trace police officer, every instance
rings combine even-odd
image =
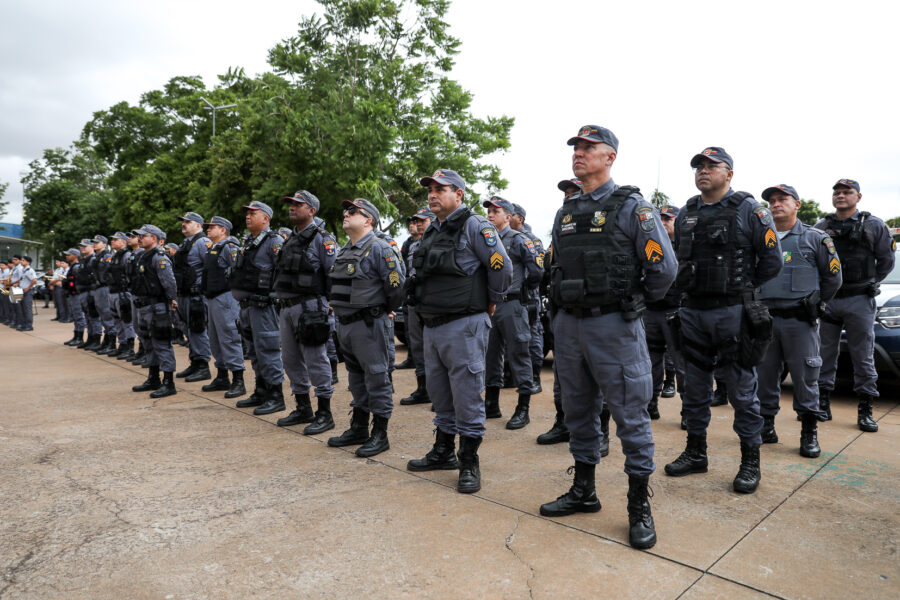
[[[305,423],[313,423],[303,430],[306,435],[317,434],[335,428],[330,404],[333,393],[332,374],[327,352],[327,343],[330,338],[330,327],[328,319],[329,306],[326,298],[327,276],[335,260],[337,245],[335,237],[323,228],[315,224],[314,219],[320,207],[319,199],[309,191],[300,190],[282,199],[288,206],[290,221],[294,226],[278,254],[275,266],[275,301],[280,310],[279,323],[283,361],[298,407],[287,416],[276,421],[279,426],[289,426]],[[310,385],[315,387],[318,407],[314,415],[311,405]]]
[[[108,238],[98,234],[92,240],[94,250],[92,264],[94,279],[91,288],[91,296],[103,327],[103,339],[93,348],[87,347],[85,348],[99,354],[103,354],[108,350],[116,348],[116,325],[110,305],[109,289],[107,279],[107,272],[112,258],[112,254],[107,247]]]
[[[88,327],[87,339],[83,342],[75,345],[76,348],[87,349],[99,349],[102,337],[102,323],[91,293],[96,278],[93,260],[94,248],[92,239],[82,239],[79,244],[79,248],[81,255],[79,259],[80,268],[76,272],[76,284],[78,292],[77,298],[87,321]]]
[[[65,260],[56,259],[52,279],[48,282],[48,286],[51,290],[56,311],[56,317],[50,320],[66,323],[70,322],[70,318],[64,284],[68,268]]]
[[[11,262],[0,261],[0,285],[6,293],[0,294],[0,321],[5,325],[10,326],[14,321],[12,305],[8,294],[10,286],[12,267],[10,266]]]
[[[388,243],[394,253],[395,259],[399,269],[406,280],[406,269],[405,264],[400,247],[389,233],[377,228],[372,231],[376,237]],[[392,373],[395,369],[395,357],[396,353],[393,316],[391,313],[389,321],[390,334],[388,342],[389,360],[389,379],[393,385]]]
[[[136,276],[137,260],[144,250],[141,245],[141,239],[133,230],[125,233],[127,239],[126,244],[126,251],[124,263],[124,274],[123,278],[126,283],[125,289],[128,300],[128,306],[120,304],[120,313],[130,317],[130,324],[126,324],[125,331],[126,335],[130,332],[134,338],[123,353],[116,356],[117,360],[125,360],[134,363],[135,358],[140,356],[142,360],[146,353],[137,333],[138,312],[135,307],[132,286]],[[138,340],[137,348],[133,345],[133,340]]]
[[[123,232],[116,232],[110,239],[110,245],[113,253],[105,273],[106,281],[108,285],[110,306],[116,326],[116,335],[119,343],[118,348],[108,350],[99,354],[118,357],[133,351],[133,345],[135,336],[131,301],[131,295],[128,289],[129,285],[127,274],[128,263],[131,255],[131,250],[128,246],[128,236]]]
[[[845,330],[854,373],[854,390],[858,398],[858,427],[865,432],[877,432],[878,426],[872,416],[872,404],[879,395],[876,385],[877,375],[874,365],[874,321],[876,310],[875,296],[879,293],[878,284],[893,270],[896,245],[883,221],[867,212],[858,210],[857,206],[862,197],[859,182],[849,179],[840,179],[833,186],[832,203],[836,210],[817,223],[815,227],[826,231],[832,239],[841,262],[843,282],[834,299],[828,304],[819,329],[823,362],[818,382],[820,403],[825,414],[823,420],[831,420],[830,398],[836,372],[841,328]]]
[[[38,278],[36,273],[31,266],[32,258],[26,254],[21,257],[21,270],[19,278],[15,283],[22,289],[23,293],[22,300],[17,304],[21,306],[21,318],[20,325],[16,328],[20,331],[33,331],[33,297],[34,293],[33,289]]]
[[[530,337],[529,348],[533,374],[533,387],[534,393],[540,393],[542,389],[540,377],[544,359],[544,331],[541,316],[542,310],[539,286],[533,288],[529,298],[523,299],[523,303],[526,307],[530,328]],[[530,224],[526,222],[526,211],[521,205],[512,203],[513,212],[509,225],[513,230],[518,231],[526,235],[528,239],[527,246],[534,249],[536,262],[542,274],[544,273],[545,250],[542,241],[533,231]]]
[[[374,456],[390,448],[386,429],[393,407],[391,384],[388,377],[390,364],[389,340],[392,334],[388,313],[398,308],[403,300],[405,279],[398,255],[389,243],[375,236],[372,230],[378,225],[380,213],[368,199],[343,200],[343,227],[351,242],[341,249],[329,273],[330,300],[338,320],[337,331],[339,343],[348,371],[349,386],[353,399],[351,403],[353,409],[350,427],[340,436],[328,439],[328,445],[335,447],[362,444],[355,454],[360,457]],[[371,435],[368,430],[369,412],[374,416]]]
[[[670,319],[677,317],[681,299],[681,291],[675,286],[671,286],[662,299],[647,302],[647,309],[643,316],[648,348],[652,364],[653,394],[648,410],[651,420],[659,419],[658,398],[663,390],[666,358],[667,353],[672,354],[675,370],[678,374],[679,391],[683,394],[684,367],[682,358],[676,347],[674,333],[669,324]],[[659,209],[660,220],[670,240],[674,239],[674,222],[679,210],[676,206],[666,205]]]
[[[69,267],[67,273],[65,283],[65,293],[74,325],[72,338],[63,344],[69,346],[76,346],[79,344],[84,344],[84,332],[87,328],[87,321],[84,314],[81,303],[78,297],[80,291],[77,286],[78,272],[82,267],[79,259],[81,254],[79,250],[70,247],[64,254]]]
[[[531,332],[526,304],[533,301],[533,293],[542,276],[542,259],[535,250],[533,243],[525,234],[512,229],[509,225],[513,212],[512,204],[502,197],[494,196],[482,204],[488,211],[488,218],[499,233],[499,240],[505,248],[513,269],[513,279],[510,288],[503,301],[497,303],[491,319],[492,325],[489,335],[486,358],[485,410],[487,419],[500,417],[499,395],[503,382],[503,368],[504,354],[510,365],[514,383],[517,387],[518,401],[513,415],[507,423],[505,428],[513,430],[522,428],[530,422],[529,412],[530,398],[533,391],[533,370],[529,347],[531,338]]]
[[[19,286],[19,280],[21,279],[23,267],[21,255],[13,255],[11,262],[11,268],[9,276],[9,289]],[[13,329],[18,329],[21,325],[23,318],[23,307],[21,302],[11,304],[12,318],[10,325]]]
[[[174,384],[175,356],[170,342],[171,336],[171,319],[170,308],[176,297],[177,290],[171,261],[162,248],[160,243],[165,237],[161,229],[151,224],[145,224],[137,231],[141,236],[141,241],[144,251],[139,258],[134,287],[135,302],[139,315],[139,327],[143,328],[147,341],[149,375],[145,382],[132,388],[134,392],[151,391],[150,398],[160,398],[177,394]],[[164,375],[160,382],[161,370]]]
[[[766,343],[771,336],[771,318],[764,306],[755,299],[755,288],[777,276],[782,266],[781,250],[770,212],[746,192],[735,192],[730,185],[733,175],[733,159],[722,147],[708,147],[690,160],[695,172],[695,183],[701,194],[691,198],[681,210],[675,224],[675,238],[680,266],[676,285],[686,294],[680,314],[685,365],[685,392],[683,404],[688,434],[686,449],[677,459],[665,467],[666,475],[677,476],[707,472],[706,432],[710,419],[713,373],[717,367],[725,377],[730,402],[734,408],[734,428],[741,442],[741,465],[732,487],[739,493],[752,493],[757,489],[760,479],[759,449],[763,419],[760,414],[755,367],[762,359]]]
[[[178,298],[175,305],[181,321],[185,324],[184,330],[188,343],[190,365],[185,369],[177,373],[175,377],[184,378],[186,382],[202,381],[212,378],[209,369],[210,347],[207,325],[207,302],[200,289],[205,256],[212,242],[203,234],[203,219],[197,212],[188,212],[178,218],[182,221],[181,231],[185,239],[174,255],[173,260],[176,281],[178,289]]]
[[[240,305],[240,318],[241,334],[248,347],[248,353],[255,376],[255,389],[251,396],[236,403],[238,408],[255,407],[254,414],[260,415],[283,411],[285,407],[282,388],[284,373],[280,345],[280,333],[277,315],[270,294],[274,280],[275,259],[283,243],[282,238],[270,228],[270,221],[273,214],[272,208],[258,200],[242,207],[246,210],[245,222],[249,232],[237,257],[229,281],[233,295]]]
[[[246,394],[244,379],[244,364],[241,340],[237,325],[240,315],[240,307],[232,294],[228,281],[228,272],[234,267],[240,248],[238,240],[230,235],[233,224],[222,216],[214,216],[206,225],[211,245],[205,256],[200,288],[207,301],[208,313],[208,331],[211,353],[215,360],[217,375],[215,379],[201,388],[203,392],[226,391],[225,398],[236,398]]]
[[[676,260],[668,239],[651,205],[642,198],[637,188],[617,186],[609,174],[617,155],[618,139],[609,129],[589,124],[567,141],[573,148],[573,172],[582,182],[582,192],[569,197],[557,214],[552,232],[551,298],[556,312],[553,321],[556,359],[566,421],[570,434],[570,450],[576,460],[574,482],[569,492],[539,508],[544,516],[564,516],[579,512],[597,512],[601,507],[595,491],[594,474],[604,436],[599,426],[601,408],[606,404],[615,422],[625,457],[625,471],[629,476],[628,506],[630,545],[643,550],[656,544],[656,535],[648,498],[649,475],[654,471],[652,434],[647,408],[652,392],[651,366],[641,317],[645,296],[651,301],[664,296],[676,273]]]
[[[400,400],[400,405],[410,405],[431,403],[427,388],[427,378],[425,364],[423,329],[416,307],[415,293],[408,293],[405,307],[407,344],[409,351],[407,360],[414,366],[417,383],[417,388],[407,397]],[[411,291],[410,282],[415,275],[414,256],[420,245],[425,232],[435,218],[434,214],[425,206],[418,209],[415,214],[410,217],[410,232],[415,231],[415,237],[409,238],[413,240],[407,247],[406,261],[407,287]],[[401,364],[396,368],[403,368]]]
[[[485,357],[491,323],[490,316],[509,293],[513,275],[510,259],[495,227],[482,216],[474,214],[464,201],[466,183],[457,172],[439,168],[432,176],[420,178],[420,184],[428,188],[428,208],[438,217],[426,231],[413,259],[416,275],[413,286],[417,313],[423,323],[427,390],[435,411],[436,439],[432,449],[422,458],[409,461],[406,468],[411,471],[450,470],[459,469],[457,488],[459,493],[474,493],[481,489],[480,461],[477,453],[485,432],[485,405],[481,395],[485,379]],[[459,453],[455,452],[455,435],[460,435]]]
[[[824,304],[830,301],[841,285],[841,267],[831,238],[824,232],[804,224],[796,218],[801,202],[793,186],[782,184],[763,190],[762,199],[768,201],[782,249],[783,267],[778,276],[766,282],[760,289],[760,294],[773,319],[774,338],[757,370],[760,410],[764,420],[761,436],[763,443],[778,443],[774,420],[779,410],[781,374],[785,362],[792,378],[794,391],[794,409],[802,422],[800,454],[813,459],[821,454],[817,438],[817,418],[825,415],[820,411],[817,384],[821,365],[817,321]]]
[[[400,250],[403,263],[406,269],[407,281],[409,281],[411,265],[410,249],[414,244],[416,248],[432,219],[421,219],[417,217],[420,211],[429,212],[427,206],[419,209],[414,214],[407,218],[407,228],[410,235],[403,243]],[[416,368],[415,358],[407,340],[409,350],[406,358],[402,363],[395,365],[395,369],[411,369]],[[406,322],[407,337],[409,341],[410,312],[405,301],[402,309],[404,313]],[[413,404],[422,402],[403,402],[412,398],[418,398],[418,389],[409,397],[401,400],[401,404]],[[421,341],[421,325],[418,329],[419,338]],[[424,364],[420,368],[424,371]]]

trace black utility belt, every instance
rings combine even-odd
[[[768,309],[771,316],[776,317],[794,319],[806,321],[809,320],[809,313],[807,309],[805,309],[803,305],[799,304],[790,307],[776,308],[769,307]]]
[[[878,288],[877,284],[863,284],[864,287],[842,288],[838,290],[834,297],[837,298],[845,298],[864,295],[871,297],[878,295]]]
[[[347,325],[361,320],[365,320],[367,324],[372,324],[375,319],[387,314],[385,308],[381,306],[364,308],[348,315],[341,316],[337,316],[339,323],[343,325]]]
[[[208,299],[212,299],[217,297],[225,293],[230,293],[231,289],[226,289],[224,290],[220,290],[211,292],[204,292],[203,295]]]
[[[91,291],[97,290],[104,287],[108,287],[108,285],[107,284],[99,283],[94,283],[96,284],[91,284]]]
[[[303,295],[287,298],[278,298],[274,299],[274,304],[281,309],[292,307],[294,306],[310,300],[315,300],[319,298],[319,296],[313,295]]]
[[[272,305],[272,300],[269,296],[257,295],[252,295],[249,297],[238,301],[241,308],[253,307],[262,308]]]
[[[134,298],[134,302],[135,306],[139,308],[148,306],[159,303],[166,303],[166,298],[149,297],[143,296],[145,297],[138,297]]]
[[[589,307],[570,307],[562,306],[561,309],[564,312],[577,318],[586,318],[600,316],[616,312],[621,312],[622,308],[620,302],[618,302]]]
[[[516,292],[512,293],[509,293],[504,296],[504,301],[506,301],[521,300],[522,296],[520,293]]]
[[[426,317],[418,314],[420,320],[425,327],[437,327],[453,321],[477,314],[481,314],[482,310],[478,312],[471,312],[459,314],[445,315],[441,315],[430,317]]]
[[[744,303],[744,298],[742,295],[726,296],[700,297],[689,295],[684,301],[683,305],[687,308],[704,310],[718,308],[740,305]]]

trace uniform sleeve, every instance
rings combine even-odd
[[[773,219],[769,210],[752,199],[744,203],[747,208],[742,211],[750,232],[750,240],[755,250],[757,260],[753,285],[757,287],[777,276],[783,267],[783,260],[780,242],[775,231]]]
[[[322,272],[327,274],[331,269],[335,261],[337,252],[337,245],[334,237],[330,234],[320,234],[317,244],[316,250]]]
[[[816,238],[814,243],[816,262],[820,280],[820,293],[822,301],[826,302],[832,299],[842,284],[842,273],[841,266],[832,238],[820,230],[812,229]]]
[[[470,248],[481,264],[485,266],[487,271],[487,281],[489,301],[495,303],[502,302],[509,291],[513,278],[513,272],[511,262],[495,227],[485,219],[476,218],[468,218],[466,225],[466,234]]]
[[[197,275],[196,284],[199,285],[202,279],[202,274],[205,269],[205,259],[212,244],[208,237],[200,237],[194,245],[192,249],[196,252],[197,261],[194,268]]]
[[[640,262],[644,273],[643,284],[647,300],[653,301],[663,298],[676,277],[678,264],[674,250],[657,212],[653,208],[651,204],[639,196],[633,195],[630,199],[633,203],[626,204],[620,213],[626,219],[617,219],[617,225],[625,228],[625,233],[633,242],[634,251]]]
[[[162,255],[157,257],[154,263],[154,269],[156,269],[157,274],[164,291],[169,302],[177,298],[177,294],[176,283],[171,262],[168,256]]]
[[[373,244],[371,259],[376,273],[382,282],[384,291],[388,302],[388,309],[392,311],[400,307],[405,296],[405,278],[399,255],[387,242]]]
[[[882,220],[870,218],[867,220],[866,227],[869,231],[873,244],[872,249],[876,259],[875,276],[877,282],[881,281],[893,270],[895,259],[896,242],[894,242],[886,225]]]
[[[543,260],[532,240],[523,235],[518,235],[520,242],[518,245],[518,252],[525,269],[525,278],[527,287],[533,289],[539,284],[542,277],[543,270],[542,268]],[[524,242],[527,238],[529,243]]]

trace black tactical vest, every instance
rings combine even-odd
[[[193,246],[200,237],[202,237],[202,233],[198,233],[193,236],[183,241],[173,258],[173,270],[176,282],[178,296],[187,296],[191,294],[191,288],[195,285],[196,277],[196,269],[188,264],[188,256]]]
[[[339,253],[331,270],[328,275],[331,285],[329,300],[334,307],[361,308],[381,306],[387,306],[387,298],[384,292],[382,279],[365,279],[361,277],[360,262],[371,252],[377,238],[373,235],[367,242],[358,247],[346,246]],[[380,255],[376,260],[383,260]]]
[[[77,271],[76,276],[76,282],[79,292],[89,291],[94,281],[94,272],[92,268],[93,256],[84,258],[79,261],[80,267]]]
[[[618,214],[628,197],[640,190],[630,186],[622,186],[598,204],[584,206],[579,210],[575,199],[565,202],[562,211],[560,231],[554,250],[556,258],[551,277],[552,297],[557,306],[570,309],[615,308],[640,293],[641,264],[632,247],[621,247],[615,236],[615,227]]]
[[[128,256],[125,265],[125,276],[129,285],[128,289],[133,292],[133,285],[136,277],[139,260],[144,251],[139,247],[135,249],[132,249],[130,254]]]
[[[835,214],[829,214],[825,219],[825,230],[832,238],[841,264],[842,274],[842,280],[841,291],[864,288],[869,284],[875,281],[876,268],[875,254],[871,249],[865,234],[865,221],[871,216],[869,212],[860,211],[857,219],[838,220]]]
[[[109,286],[108,273],[112,255],[107,249],[100,253],[95,253],[96,258],[94,264],[95,274],[97,283],[101,286]]]
[[[460,268],[456,260],[456,254],[465,225],[472,213],[467,207],[445,221],[440,230],[430,227],[425,233],[414,255],[412,262],[416,272],[416,287],[415,292],[417,312],[434,317],[438,316],[480,313],[486,311],[488,303],[487,272],[484,265],[480,265],[474,273],[468,274]]]
[[[750,239],[738,229],[737,214],[742,202],[751,195],[744,192],[736,192],[721,202],[718,210],[699,211],[702,201],[698,195],[688,201],[684,220],[680,224],[680,238],[677,254],[680,265],[679,283],[682,290],[692,296],[738,297],[754,287],[755,255]],[[689,274],[683,278],[681,274],[686,269]]]
[[[210,299],[231,290],[228,280],[228,268],[220,265],[219,259],[223,253],[231,252],[230,246],[238,244],[234,239],[229,237],[211,247],[204,258],[204,269],[201,280],[201,288],[205,296]]]
[[[76,267],[79,263],[77,262],[69,266],[66,278],[66,292],[70,295],[77,295],[79,291],[76,279],[77,279],[77,273],[81,270],[81,266]]]
[[[510,287],[510,293],[516,294],[517,293],[522,294],[527,293],[527,288],[523,285],[526,280],[526,275],[525,266],[522,262],[518,253],[511,252],[511,248],[517,236],[521,236],[523,244],[531,239],[523,232],[517,231],[508,226],[510,233],[505,236],[500,233],[500,238],[510,258],[511,264],[513,271],[513,278]]]
[[[128,280],[126,272],[127,266],[126,255],[128,248],[116,251],[109,263],[106,273],[106,282],[109,286],[111,293],[120,293],[128,290]]]
[[[327,231],[317,226],[306,229],[298,234],[294,232],[287,239],[276,257],[274,291],[292,294],[321,296],[325,294],[325,272],[317,271],[307,256],[307,250],[317,234],[327,235]]]
[[[152,265],[153,261],[164,255],[164,250],[159,247],[146,251],[140,255],[137,261],[136,275],[132,287],[135,296],[144,300],[152,299],[155,302],[166,302],[166,297],[164,289],[155,270]]]
[[[278,234],[268,229],[257,243],[255,237],[248,240],[242,251],[238,256],[229,278],[230,289],[244,290],[253,294],[266,295],[270,292],[273,280],[273,271],[258,267],[253,261],[265,241]]]

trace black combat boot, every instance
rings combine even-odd
[[[648,404],[647,408],[649,416],[651,420],[656,420],[660,419],[660,414],[658,408],[658,399],[655,395]]]
[[[268,400],[268,389],[266,383],[260,378],[256,378],[254,391],[251,396],[243,400],[236,402],[236,407],[241,408],[258,407]]]
[[[432,448],[423,458],[410,460],[407,465],[407,470],[415,472],[438,470],[454,470],[459,468],[459,463],[456,456],[455,441],[455,435],[436,429],[436,435],[435,442]]]
[[[600,512],[602,506],[597,497],[595,489],[595,465],[576,461],[574,467],[569,467],[566,473],[571,474],[574,470],[574,481],[568,492],[560,496],[554,501],[540,505],[540,515],[552,517],[568,516],[577,512],[592,513]]]
[[[408,369],[415,369],[416,365],[410,352],[407,357],[404,361],[400,363],[395,365],[395,369],[399,370]]]
[[[559,443],[568,442],[570,438],[570,434],[564,421],[564,413],[560,402],[555,401],[556,409],[556,414],[554,423],[550,430],[537,438],[537,443],[541,445],[550,445]]]
[[[417,375],[417,389],[411,393],[409,397],[404,398],[400,400],[400,405],[410,405],[430,403],[431,401],[426,388],[426,379],[425,375]]]
[[[708,471],[708,466],[706,434],[692,434],[688,433],[687,438],[686,448],[676,460],[669,464],[665,465],[665,473],[670,476],[682,476],[694,473],[704,473]]]
[[[281,427],[291,426],[303,423],[311,423],[314,418],[314,414],[311,405],[309,392],[305,394],[295,394],[296,406],[298,407],[286,417],[278,419],[277,425]]]
[[[457,454],[459,465],[459,474],[457,487],[458,493],[473,493],[478,492],[481,488],[480,466],[479,459],[477,452],[483,438],[479,437],[468,437],[460,435],[460,439],[459,450]]]
[[[101,346],[102,334],[95,334],[93,335],[89,335],[86,343],[84,346],[80,346],[83,350],[96,352]]]
[[[228,390],[223,396],[227,399],[236,398],[246,394],[244,379],[244,370],[238,370],[236,371],[232,371],[232,382]],[[255,406],[258,404],[253,404],[250,406]]]
[[[259,416],[277,412],[281,412],[285,410],[285,403],[281,383],[271,384],[266,382],[266,401],[261,405],[254,409],[253,414]]]
[[[666,371],[665,374],[662,391],[660,395],[663,398],[670,398],[674,397],[676,392],[675,377],[675,373],[671,371]]]
[[[174,385],[173,372],[164,372],[162,384],[158,389],[150,394],[150,398],[160,398],[168,396],[175,395],[177,391]]]
[[[185,382],[196,382],[211,379],[211,375],[208,362],[204,360],[193,361],[195,368],[194,373],[185,377]]]
[[[111,356],[115,356],[118,351],[117,343],[117,339],[115,334],[111,334],[109,337],[106,348],[99,351],[97,353],[102,355]]]
[[[499,402],[500,388],[491,386],[485,388],[485,408],[486,418],[501,418],[502,414],[500,409]]]
[[[542,393],[541,377],[542,363],[533,363],[533,378],[532,395],[538,394]]]
[[[132,392],[139,392],[154,391],[159,389],[161,385],[159,366],[151,366],[149,369],[148,377],[143,383],[132,387]]]
[[[602,438],[603,438],[600,442],[599,450],[601,458],[609,455],[609,429],[610,413],[608,408],[604,408],[600,414]]]
[[[775,428],[775,415],[763,415],[763,419],[764,421],[761,433],[762,442],[765,444],[773,444],[778,442],[778,437]]]
[[[85,349],[93,352],[97,354],[104,352],[108,349],[109,345],[110,336],[108,332],[99,337],[99,342],[92,348],[86,347]]]
[[[805,413],[801,417],[802,425],[800,441],[800,448],[799,452],[801,456],[809,458],[815,458],[820,456],[821,450],[817,438],[817,424],[818,420],[815,414]]]
[[[138,366],[144,359],[146,355],[146,350],[142,342],[139,341],[138,348],[134,355],[128,362],[136,366]]]
[[[711,404],[711,406],[720,406],[728,404],[728,398],[727,383],[723,380],[715,380],[715,390]]]
[[[819,405],[820,411],[825,415],[818,417],[818,421],[832,421],[832,416],[830,402],[830,396],[831,390],[819,387]]]
[[[338,361],[335,359],[330,359],[330,363],[332,376],[331,382],[333,386],[339,382],[338,369],[337,370]]]
[[[748,444],[741,442],[741,462],[739,470],[733,482],[733,488],[735,492],[744,493],[751,493],[755,492],[759,484],[761,476],[759,446]]]
[[[531,395],[527,394],[518,394],[518,401],[513,415],[506,424],[506,428],[510,430],[517,430],[523,428],[530,423],[529,411]]]
[[[370,457],[382,453],[390,448],[387,432],[388,418],[376,415],[373,415],[373,421],[371,433],[362,446],[356,450],[355,454],[359,457]]]
[[[353,408],[351,420],[349,429],[345,430],[340,436],[329,438],[328,445],[332,447],[340,447],[352,445],[360,445],[366,442],[369,436],[368,426],[369,416],[368,412],[360,408]]]
[[[687,430],[687,421],[684,412],[683,408],[680,414],[681,419],[680,424],[681,431],[682,430]]]
[[[230,387],[228,370],[219,368],[217,371],[217,376],[209,384],[202,386],[201,390],[205,392],[222,391],[227,391]]]
[[[335,426],[330,408],[330,398],[317,398],[318,406],[313,422],[303,430],[303,435],[314,435],[322,433],[329,430],[334,429]]]
[[[129,338],[124,341],[120,346],[115,356],[117,360],[125,360],[128,355],[133,355],[134,351],[134,338]]]
[[[858,394],[859,401],[858,406],[858,425],[859,429],[865,432],[878,432],[878,424],[874,421],[872,412],[873,408],[873,404],[875,397],[868,394]]]
[[[84,331],[78,331],[74,331],[72,339],[64,343],[64,345],[69,346],[75,346],[83,342]]]
[[[84,349],[88,345],[94,343],[94,335],[88,332],[87,336],[84,339],[73,345],[73,347],[80,349]]]
[[[177,372],[175,376],[178,378],[184,378],[195,373],[197,369],[197,361],[191,361],[188,367],[181,371]]]
[[[629,519],[629,544],[636,549],[648,549],[654,546],[657,540],[655,529],[649,502],[652,492],[648,485],[650,476],[641,476],[629,474],[629,485],[627,510]]]

